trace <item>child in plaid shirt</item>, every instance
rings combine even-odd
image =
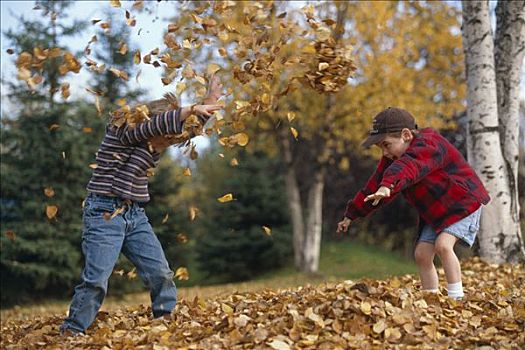
[[[365,186],[347,205],[343,220],[338,223],[337,232],[347,232],[350,223],[357,218],[367,216],[380,206],[389,203],[398,193],[402,193],[408,202],[417,209],[420,219],[420,229],[415,251],[415,259],[418,266],[423,291],[438,293],[439,280],[433,261],[436,254],[440,257],[448,285],[448,296],[454,299],[462,299],[464,295],[461,277],[461,267],[453,248],[458,241],[470,247],[474,242],[479,226],[481,207],[489,202],[490,198],[482,182],[457,149],[438,133],[430,128],[418,130],[414,119],[410,113],[405,110],[397,108],[389,108],[379,113],[374,119],[373,127],[368,137],[363,143],[364,148],[375,144],[381,148],[383,155],[374,174],[370,178]]]

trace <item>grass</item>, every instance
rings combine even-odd
[[[351,279],[353,280],[365,277],[369,278],[380,279],[390,276],[417,273],[416,265],[411,260],[404,258],[397,254],[385,251],[377,247],[349,240],[344,240],[339,242],[324,242],[322,247],[319,272],[315,275],[310,274],[298,273],[293,266],[288,266],[276,271],[266,273],[252,280],[244,282],[227,284],[185,287],[178,286],[179,298],[193,298],[197,296],[201,298],[210,298],[237,292],[258,291],[269,288],[274,289],[280,289],[309,284],[317,284]],[[70,300],[51,300],[37,305],[29,305],[2,310],[1,315],[2,321],[8,318],[29,318],[39,315],[55,313],[66,314]],[[149,293],[143,292],[141,293],[128,294],[121,297],[107,297],[101,310],[112,310],[123,307],[141,304],[149,304]]]

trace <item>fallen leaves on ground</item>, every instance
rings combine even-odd
[[[462,263],[466,297],[463,301],[453,301],[442,295],[424,294],[419,291],[419,281],[416,276],[408,275],[382,280],[366,279],[281,290],[265,290],[261,292],[234,293],[227,296],[207,299],[180,300],[170,319],[152,320],[150,308],[145,306],[121,309],[110,313],[101,311],[86,336],[60,337],[58,331],[64,315],[37,316],[30,320],[8,320],[2,323],[2,348],[11,349],[39,348],[112,349],[134,348],[139,349],[344,349],[352,348],[367,349],[378,348],[435,349],[463,348],[504,349],[520,349],[525,343],[525,292],[522,287],[525,282],[525,265],[490,265],[475,258]]]

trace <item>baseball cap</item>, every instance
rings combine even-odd
[[[412,130],[417,128],[414,117],[407,111],[401,108],[389,107],[382,111],[375,116],[373,122],[373,127],[369,132],[369,136],[360,144],[364,147],[367,148],[382,141],[386,137],[388,133],[397,132],[405,128]]]

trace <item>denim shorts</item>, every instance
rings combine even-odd
[[[475,212],[455,223],[445,228],[442,232],[446,232],[460,239],[460,242],[469,247],[472,247],[479,229],[480,222],[481,206]],[[435,243],[438,235],[430,225],[425,225],[422,230],[419,236],[418,241],[431,243]]]

